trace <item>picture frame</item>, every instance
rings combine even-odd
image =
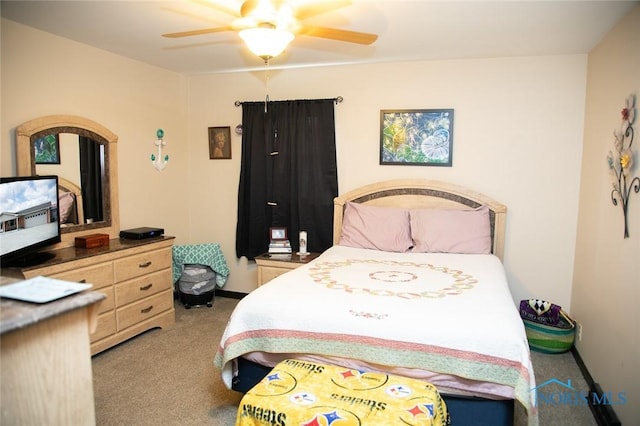
[[[36,164],[60,164],[60,148],[59,135],[56,133],[45,135],[37,139],[34,143],[34,156]]]
[[[275,241],[281,241],[288,240],[287,228],[285,227],[270,227],[270,240]]]
[[[230,125],[225,127],[208,127],[209,151],[209,155],[210,159],[232,159],[231,146],[231,134]]]
[[[402,110],[380,110],[380,165],[406,165],[439,166],[452,167],[454,109],[404,109]]]

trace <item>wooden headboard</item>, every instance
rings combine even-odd
[[[62,177],[58,177],[58,186],[60,190],[73,193],[75,196],[75,201],[74,220],[76,224],[83,224],[84,222],[83,203],[82,192],[81,188],[74,183]]]
[[[345,205],[348,201],[382,207],[464,209],[474,208],[484,205],[488,206],[490,213],[490,219],[492,243],[492,253],[503,260],[507,207],[485,195],[454,184],[439,181],[415,179],[391,180],[374,183],[353,190],[334,198],[334,214],[333,243],[338,244],[342,227],[342,222]]]

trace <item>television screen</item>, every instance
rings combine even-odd
[[[38,250],[61,241],[58,208],[58,176],[24,176],[22,177],[0,177],[0,255],[3,266],[29,266],[43,261],[53,255]]]

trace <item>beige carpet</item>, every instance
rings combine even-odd
[[[235,299],[215,298],[214,308],[196,307],[187,310],[176,301],[176,324],[166,330],[154,329],[93,357],[94,389],[97,425],[233,425],[241,394],[226,389],[221,380],[219,371],[213,365],[214,355],[230,314],[237,303]]]
[[[213,365],[214,354],[230,314],[238,300],[216,297],[213,308],[197,307],[187,310],[176,301],[176,324],[166,330],[154,329],[93,357],[94,390],[97,425],[211,425],[234,426],[236,410],[241,397],[239,393],[227,390],[220,379],[220,372]],[[546,355],[533,352],[532,356],[537,383],[541,384],[552,378],[564,381],[570,378],[575,389],[588,389],[571,354]],[[547,405],[540,405],[540,425],[579,426],[597,425],[588,407],[579,405]],[[523,413],[517,410],[516,425],[526,425]]]

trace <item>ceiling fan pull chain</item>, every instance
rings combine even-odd
[[[268,56],[265,60],[266,69],[265,72],[265,87],[266,92],[264,110],[264,114],[268,113],[269,91],[269,66],[270,62]]]

